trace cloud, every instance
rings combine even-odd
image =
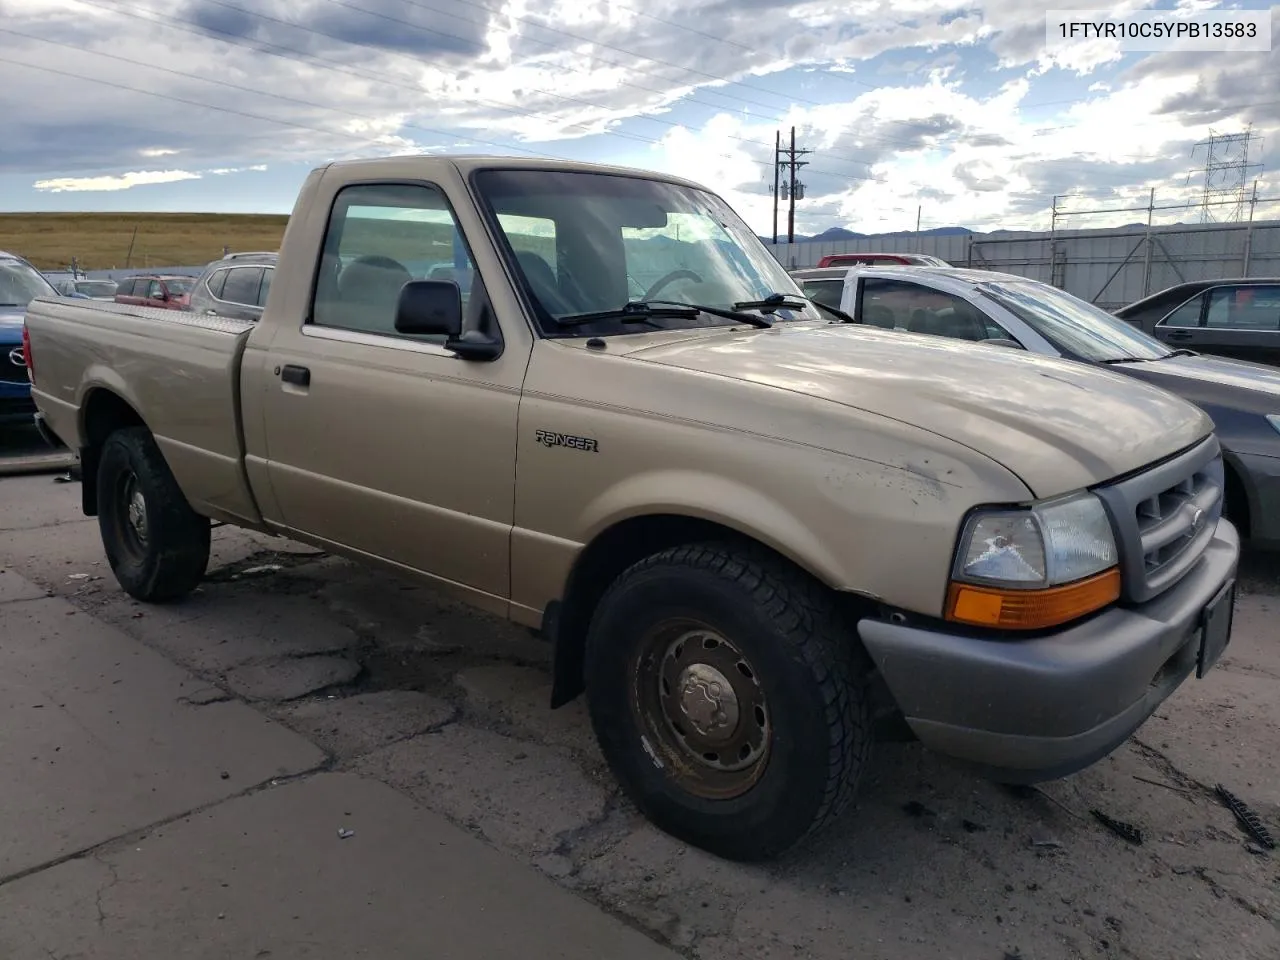
[[[538,0],[185,0],[174,6],[154,0],[4,0],[0,84],[6,89],[40,89],[40,98],[17,98],[7,107],[0,175],[20,174],[42,184],[109,184],[71,190],[123,190],[147,182],[129,178],[183,174],[195,196],[204,181],[340,157],[445,151],[556,155],[652,166],[691,177],[720,191],[762,231],[771,224],[773,135],[795,124],[801,147],[813,150],[800,174],[809,190],[797,213],[807,232],[840,223],[865,231],[913,226],[918,207],[932,224],[1043,220],[1056,192],[1142,196],[1153,185],[1175,197],[1207,124],[1255,123],[1257,133],[1280,129],[1280,111],[1258,92],[1275,87],[1280,55],[1163,54],[1118,56],[1106,43],[1046,51],[1044,10],[1013,0],[655,0],[653,4]],[[1151,0],[1058,0],[1054,7],[1145,9]]]
[[[253,166],[225,168],[217,168],[205,171],[207,174],[215,176],[224,176],[247,172],[264,172],[269,168],[264,164],[257,164]]]
[[[59,178],[36,181],[33,185],[35,189],[54,193],[71,192],[93,192],[126,190],[138,186],[171,183],[182,181],[199,179],[201,175],[194,172],[178,170],[166,171],[138,171],[121,174],[79,178]]]

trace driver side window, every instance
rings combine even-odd
[[[465,315],[473,264],[443,191],[433,186],[422,184],[363,184],[344,188],[337,195],[326,231],[311,321],[316,326],[425,342],[443,342],[443,336],[409,335],[396,332],[395,321],[401,288],[411,280],[438,279],[440,262],[455,264],[450,276],[460,287]]]

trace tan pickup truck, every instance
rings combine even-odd
[[[207,566],[211,519],[286,536],[426,581],[545,635],[555,648],[552,708],[585,692],[595,732],[616,776],[641,810],[667,832],[730,858],[773,857],[846,809],[877,731],[896,728],[1000,780],[1026,782],[1069,774],[1113,751],[1185,678],[1210,668],[1229,638],[1239,538],[1220,516],[1224,468],[1208,416],[1173,395],[1116,374],[992,347],[871,329],[805,300],[782,266],[720,198],[684,180],[615,168],[496,158],[435,157],[336,163],[312,172],[296,199],[263,315],[257,323],[122,305],[36,300],[27,314],[25,352],[43,427],[80,452],[85,514],[98,516],[107,559],[123,588],[142,601],[173,601],[197,586]]]

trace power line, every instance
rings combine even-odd
[[[85,52],[130,64],[134,66],[156,69],[189,79],[226,86],[256,95],[288,100],[317,109],[342,113],[365,120],[379,120],[380,118],[314,103],[235,84],[213,78],[204,77],[173,70],[153,64],[99,51],[84,50],[72,44],[11,30],[0,30],[29,39],[62,46],[81,52]],[[584,134],[617,137],[653,145],[661,145],[662,140],[642,135],[613,130],[605,130],[595,134]],[[880,178],[835,171],[826,170],[813,172],[829,177],[852,182],[880,182]],[[537,115],[529,111],[499,103],[476,98],[480,103],[487,103],[498,109],[515,115],[537,119]],[[294,57],[246,46],[231,40],[218,40],[229,45],[251,49],[294,62],[305,63],[306,61]],[[536,155],[555,156],[509,145],[497,144],[495,142],[473,137],[466,138],[478,143],[500,146],[504,149],[516,149]],[[405,122],[404,126],[452,138],[458,136],[456,132],[445,131]],[[391,81],[383,81],[371,76],[335,66],[333,69],[340,69],[344,72],[383,82],[401,89],[418,91],[404,84],[398,84]],[[206,36],[203,30],[172,24],[159,24],[170,29],[176,29],[202,36]],[[290,26],[298,26],[299,29],[340,40],[336,37],[263,15],[254,15]],[[760,145],[768,145],[763,141],[725,134],[727,138]],[[149,22],[158,22],[149,17],[142,17],[105,7],[115,13],[119,13]],[[871,166],[867,161],[850,158],[842,158],[834,154],[832,159],[845,159],[867,166]],[[274,47],[279,50],[287,50],[305,56],[309,56],[291,48],[267,44],[265,46]],[[751,162],[766,166],[771,165],[770,161],[746,157]],[[573,100],[607,110],[604,106],[575,98],[562,98]],[[675,128],[683,125],[654,118],[645,118],[669,125]],[[98,7],[103,6],[91,0],[78,0],[88,5]],[[736,155],[724,154],[715,154],[728,159],[738,159]],[[367,46],[382,51],[372,44],[354,44],[360,46]],[[555,94],[547,94],[551,96],[560,96]],[[177,19],[171,17],[165,19]]]
[[[90,0],[76,0],[81,3],[117,14],[179,30],[208,39],[247,49],[255,49],[259,52],[270,52],[266,49],[283,50],[326,64],[326,68],[372,80],[415,93],[421,93],[420,88],[392,79],[390,74],[373,74],[366,72],[354,71],[342,65],[334,65],[332,61],[285,46],[256,41],[261,47],[248,47],[238,40],[231,40],[209,37],[209,31],[235,36],[226,31],[215,30],[196,25],[189,21],[163,14],[144,17]],[[356,46],[367,48],[382,53],[387,52],[375,44],[356,41],[344,41],[341,37],[264,14],[246,10],[224,3],[220,0],[209,1],[246,13],[263,20],[294,28],[301,31]],[[527,110],[479,97],[472,97],[471,100],[514,115],[537,119],[537,115]],[[581,98],[536,89],[532,91],[550,97],[599,109],[607,113],[614,111],[603,104]],[[615,136],[646,143],[656,144],[661,142],[651,137],[617,131],[601,131],[600,135]],[[643,116],[636,118],[664,125],[673,128],[679,128],[685,125],[655,117]],[[769,146],[765,141],[725,134],[726,138],[762,146]],[[869,167],[871,163],[864,159],[832,155],[832,159],[841,160]],[[842,177],[853,180],[876,179],[828,171],[828,175]],[[269,53],[271,55],[298,62],[307,62],[281,53]],[[650,88],[638,87],[665,96],[668,91],[654,90]],[[769,161],[752,159],[752,162],[768,166]],[[177,22],[160,24],[158,18]],[[32,39],[48,39],[22,34]],[[705,104],[722,109],[715,105]]]
[[[599,63],[656,78],[665,83],[673,82],[668,76],[637,68],[633,60],[640,59],[692,73],[713,82],[759,89],[776,97],[784,98],[788,96],[724,77],[639,54],[608,44],[600,44],[579,34],[540,24],[532,23],[541,29],[626,54],[630,59],[626,61],[611,60],[596,56],[584,59],[584,65]],[[484,44],[468,37],[358,6],[344,0],[321,0],[328,3],[390,23],[462,43],[482,52],[486,49]],[[288,20],[257,12],[223,0],[204,0],[233,11],[340,42],[363,47],[385,54],[388,50],[376,44],[351,40]],[[487,22],[476,20],[414,0],[403,0],[407,5],[477,26],[487,26]],[[531,92],[558,99],[576,102],[610,112],[611,108],[599,103],[534,88]],[[779,106],[715,89],[714,94],[775,112]],[[647,87],[628,80],[619,85],[647,92],[666,98],[671,96],[670,90]],[[678,99],[689,100],[717,110],[732,109],[725,105],[709,103],[690,93]],[[906,146],[915,146],[908,141],[868,134],[865,139]],[[525,36],[523,40],[560,52],[563,48],[549,41]],[[457,0],[461,4],[494,13],[503,11],[467,0]],[[832,159],[839,159],[866,165],[865,159],[831,155]],[[646,115],[643,119],[672,126],[682,125]],[[793,100],[818,106],[824,104],[793,96]],[[783,116],[775,114],[762,114],[765,119],[782,120]],[[733,137],[767,147],[767,142]],[[919,124],[919,121],[887,121],[896,124]],[[573,72],[587,74],[587,68],[577,67]],[[690,86],[690,80],[678,81]]]
[[[297,103],[303,104],[315,109],[337,112],[344,112],[351,116],[359,117],[363,119],[381,119],[362,114],[354,113],[350,111],[344,111],[338,108],[328,107],[304,101],[273,94],[247,87],[239,87],[233,84],[229,84],[225,82],[183,73],[179,71],[166,71],[176,75],[185,77],[189,79],[200,80],[208,82],[217,83],[239,89],[261,96],[274,96],[281,99],[287,99]],[[197,106],[203,106],[207,108],[253,118],[260,119],[266,122],[278,123],[303,129],[309,129],[330,135],[334,134],[334,131],[321,129],[322,128],[304,124],[290,123],[286,121],[278,121],[268,117],[261,117],[241,111],[229,110],[225,108],[221,108],[208,104],[198,103],[194,101],[181,101],[179,98],[179,102],[187,102]],[[824,176],[844,181],[881,182],[879,178],[851,176],[849,174],[825,170],[813,169],[810,172],[816,175]],[[555,155],[540,151],[536,151],[510,144],[500,144],[495,141],[478,138],[466,138],[472,141],[498,147],[504,150],[514,150],[520,152],[532,154],[536,156],[550,156],[554,157]],[[629,134],[618,131],[605,131],[600,135],[612,136],[616,136],[641,142],[656,144],[660,143],[661,141],[639,135]],[[405,124],[403,125],[415,129],[423,130],[437,135],[452,138],[462,136],[455,131],[446,131],[424,127],[414,124]],[[291,23],[273,18],[265,18],[297,29],[306,30],[313,33],[318,33],[323,36],[330,36],[331,38],[342,42],[341,38],[311,30],[300,25]],[[118,88],[151,95],[151,91],[141,90],[120,84],[113,84],[109,81],[100,81],[109,86],[114,86]],[[728,137],[742,142],[766,145],[764,141],[726,135]],[[501,108],[521,115],[528,116],[534,116],[527,111],[522,111],[517,108],[511,108],[504,105],[497,105]],[[256,16],[262,16],[251,11],[240,8],[230,4],[221,4],[228,8]],[[127,58],[113,57],[138,66],[153,66],[155,65],[142,63],[138,61],[131,61]],[[1069,163],[1069,161],[1040,160],[1035,162],[1041,164],[1056,164]],[[32,64],[27,64],[16,61],[8,61],[19,66],[27,66],[30,68],[41,69]],[[31,35],[17,34],[19,35],[46,42],[58,43],[56,41],[49,41],[45,38],[33,37]],[[369,46],[381,53],[386,53],[385,49],[374,45],[362,44],[365,46]],[[356,75],[361,75],[353,71],[346,70],[340,66],[335,66],[330,69],[336,69]],[[364,10],[360,8],[352,6],[350,8],[354,10],[359,10],[367,14],[378,16],[371,11]],[[101,7],[103,9],[109,9],[113,12],[127,16],[131,15],[113,8]],[[188,31],[207,36],[207,31],[203,29]],[[588,101],[578,101],[604,109],[609,109],[597,104],[592,104]],[[849,158],[850,162],[865,163],[867,161]],[[752,159],[752,162],[767,164],[769,161],[757,160]],[[81,0],[81,2],[85,2],[92,6],[101,6],[86,0]],[[663,123],[668,123],[668,121],[657,120],[656,118],[644,118]],[[372,142],[367,138],[354,138],[362,141],[360,142]],[[73,49],[79,50],[80,49],[68,44],[60,44]],[[914,121],[890,121],[897,123],[908,123]],[[1241,106],[1258,106],[1257,102]],[[113,55],[100,53],[97,55],[112,57]],[[429,9],[425,4],[413,4]],[[286,47],[279,47],[276,49],[291,49]],[[410,24],[421,29],[427,29],[422,28],[418,25]],[[672,126],[682,126],[679,124],[669,124]],[[157,69],[166,70],[166,68],[154,67]],[[842,159],[837,156],[833,156],[833,159]],[[563,31],[555,31],[551,28],[544,28],[558,32],[565,32]],[[775,152],[775,165],[777,161],[777,155]],[[92,78],[86,78],[80,78],[92,81]],[[401,85],[404,89],[409,89],[407,86]],[[558,95],[549,93],[550,96],[560,96]],[[151,22],[156,22],[150,20],[150,18],[144,18]],[[721,78],[725,82],[733,82]],[[573,98],[568,98],[562,97],[562,99],[575,99]],[[731,156],[726,153],[721,156]],[[12,33],[17,33],[17,31],[8,31]],[[439,33],[441,31],[428,31]],[[344,4],[346,7],[351,5]],[[168,99],[176,99],[171,97]]]
[[[318,110],[344,114],[359,119],[376,122],[384,118],[319,104],[310,101],[236,84],[220,79],[200,76],[100,51],[85,51],[75,45],[0,27],[1,32],[125,63],[131,66],[155,70],[185,79],[208,83],[262,97],[276,99]],[[0,61],[59,74],[120,89],[249,118],[337,136],[351,135],[312,125],[283,120],[146,90],[98,78],[94,78],[1,57]],[[546,158],[566,160],[572,158],[476,137],[465,137],[471,142]],[[400,127],[424,132],[449,139],[457,139],[457,133],[401,121]],[[661,140],[615,131],[606,131],[604,135],[616,136],[660,146]],[[847,180],[866,180],[845,174],[827,173],[827,175]],[[376,142],[376,138],[358,137],[363,143]],[[713,154],[729,159],[738,159],[732,154]],[[757,163],[768,162],[752,160]]]
[[[345,131],[338,131],[308,124],[260,115],[236,109],[143,89],[100,78],[90,77],[42,65],[28,63],[0,56],[0,62],[36,70],[153,97],[194,107],[217,111],[241,117],[358,141],[366,144],[378,141],[378,137],[367,137]],[[504,150],[513,150],[539,157],[564,160],[571,159],[508,144],[503,144],[477,138],[467,138],[472,142],[498,147]],[[456,140],[456,134],[440,132],[445,136]]]

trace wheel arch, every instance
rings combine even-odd
[[[1234,457],[1228,454],[1224,458],[1224,513],[1239,532],[1242,540],[1247,539],[1251,536],[1255,503],[1251,495],[1250,487],[1244,479],[1242,467]]]
[[[597,533],[579,553],[570,569],[561,598],[548,604],[543,615],[542,633],[553,643],[553,681],[551,708],[566,705],[585,691],[584,656],[587,632],[596,606],[611,583],[632,565],[646,557],[670,547],[697,542],[718,542],[762,554],[817,581],[852,611],[862,610],[869,601],[846,591],[840,591],[813,566],[783,552],[759,536],[720,520],[672,512],[635,515],[615,522]]]
[[[97,473],[102,447],[110,435],[118,430],[134,426],[148,427],[133,405],[110,387],[98,386],[89,389],[82,399],[80,433],[83,445],[80,450],[82,509],[86,516],[96,516],[98,512],[97,491]]]

